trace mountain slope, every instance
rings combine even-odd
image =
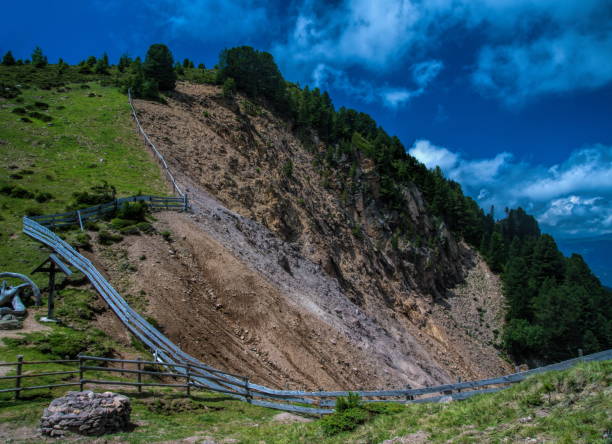
[[[450,381],[458,377],[469,378],[504,373],[509,369],[492,344],[495,329],[499,329],[502,316],[499,284],[473,250],[455,239],[440,221],[427,214],[420,191],[414,187],[403,190],[403,196],[414,235],[398,237],[390,229],[390,220],[399,217],[357,191],[366,187],[377,188],[377,179],[367,158],[355,167],[356,194],[349,200],[338,196],[336,179],[320,167],[320,149],[311,149],[295,137],[287,123],[265,109],[255,106],[241,95],[231,100],[223,98],[220,87],[182,83],[168,98],[168,105],[137,100],[136,106],[145,129],[190,191],[196,222],[204,232],[277,289],[284,298],[283,304],[297,306],[325,324],[325,338],[347,338],[354,349],[364,351],[375,371],[369,374],[357,364],[348,363],[346,373],[329,385],[350,387],[348,373],[356,373],[351,385],[382,386]],[[266,330],[263,325],[249,334],[262,337]],[[460,290],[452,291],[467,276],[472,278]],[[330,341],[329,348],[336,351],[340,346]],[[305,378],[298,378],[295,382],[311,385]],[[305,363],[292,363],[296,372]],[[204,361],[212,357],[200,355]]]

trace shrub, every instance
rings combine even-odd
[[[140,232],[136,226],[132,225],[126,227],[124,227],[120,229],[119,230],[121,234],[128,235],[140,235]]]
[[[115,234],[112,233],[106,230],[103,230],[99,232],[98,236],[98,240],[100,244],[105,245],[111,245],[114,243],[119,242],[123,240],[123,236]]]
[[[236,91],[236,84],[233,78],[229,77],[224,81],[223,86],[223,93],[224,97],[229,98],[233,97]]]
[[[100,230],[100,228],[98,224],[95,221],[89,220],[85,222],[84,227],[88,230],[90,230],[96,232]]]
[[[50,200],[54,197],[51,193],[47,192],[38,192],[35,197],[35,200],[40,203],[42,203],[46,202]]]
[[[114,186],[110,185],[104,180],[102,184],[91,187],[90,191],[79,192],[73,193],[74,200],[75,202],[67,209],[75,209],[106,203],[112,201],[116,198],[116,190]]]
[[[162,231],[161,234],[165,241],[170,242],[172,242],[172,236],[171,232],[167,231]]]
[[[20,121],[21,121],[25,123],[32,123],[32,120],[27,117],[21,117]]]
[[[30,217],[35,216],[39,216],[43,214],[43,213],[40,208],[34,207],[28,207],[30,208],[26,208],[25,211],[26,216]]]
[[[146,203],[141,201],[132,203],[130,202],[125,202],[117,212],[117,217],[125,220],[140,222],[145,221],[148,210]]]
[[[111,220],[111,224],[112,228],[119,230],[119,229],[127,227],[134,224],[134,221],[129,220],[120,218],[114,218]]]
[[[139,222],[136,226],[140,232],[147,234],[151,234],[155,232],[155,230],[153,226],[148,222]]]
[[[84,249],[90,251],[92,247],[91,242],[91,237],[86,233],[83,232],[76,235],[74,243],[76,247]]]
[[[17,186],[11,186],[10,193],[9,192],[10,197],[25,199],[32,199],[36,196],[33,193],[21,187]],[[5,193],[5,188],[3,187],[1,191],[4,195]]]
[[[332,436],[342,432],[352,431],[369,419],[369,415],[367,411],[361,408],[349,408],[324,417],[321,421],[321,425],[324,432],[327,436]]]
[[[13,113],[21,115],[25,115],[27,112],[25,108],[21,107],[17,107],[12,110],[12,114]]]
[[[29,117],[35,118],[44,122],[50,122],[52,119],[52,117],[46,114],[38,112],[39,111],[33,111],[33,112],[28,113]]]
[[[360,397],[357,393],[349,392],[348,397],[338,397],[336,401],[336,410],[339,412],[346,410],[355,408],[360,407],[361,402],[360,401]]]
[[[40,109],[46,110],[49,108],[49,104],[42,102],[36,101],[34,104],[34,106]]]

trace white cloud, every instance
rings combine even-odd
[[[448,177],[460,183],[467,194],[477,198],[482,207],[487,209],[492,205],[498,208],[522,206],[535,215],[545,229],[564,236],[598,234],[609,231],[612,226],[612,147],[599,145],[578,150],[562,163],[548,167],[515,161],[511,154],[502,152],[489,159],[467,159],[461,155],[446,148],[437,146],[426,140],[418,140],[408,152],[430,168],[439,166]]]
[[[430,0],[426,1],[410,0],[344,0],[333,4],[312,0],[305,0],[298,8],[298,14],[287,40],[276,44],[273,51],[290,77],[304,80],[319,62],[340,69],[359,66],[380,77],[388,68],[408,65],[431,49],[437,48],[449,29],[476,29],[485,36],[489,43],[474,55],[473,82],[479,89],[502,99],[507,104],[516,105],[541,95],[587,88],[595,88],[612,81],[612,65],[608,61],[612,48],[612,29],[609,25],[612,13],[608,0]],[[412,64],[412,76],[417,88],[424,88],[439,72],[443,65],[440,60]]]
[[[478,56],[477,68],[473,75],[473,82],[478,86],[502,99],[509,105],[521,104],[528,99],[549,93],[561,93],[578,89],[590,89],[602,86],[612,80],[612,64],[608,61],[612,53],[612,31],[602,35],[586,35],[573,32],[567,32],[555,38],[544,38],[525,44],[515,44],[483,48]]]
[[[459,159],[459,155],[445,148],[434,145],[429,140],[417,140],[409,151],[409,154],[417,159],[430,169],[439,166],[443,171],[448,172],[453,170],[456,166]]]
[[[313,69],[311,77],[311,83],[313,87],[324,88],[332,87],[358,98],[367,103],[371,103],[378,102],[389,108],[396,108],[407,105],[412,99],[421,95],[425,92],[424,88],[411,89],[402,87],[378,86],[369,81],[363,80],[355,81],[351,80],[343,70],[333,68],[325,64],[320,63]]]
[[[442,61],[438,60],[430,60],[413,65],[412,72],[415,83],[421,87],[427,86],[430,82],[436,78],[443,67]]]

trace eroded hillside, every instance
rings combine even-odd
[[[192,215],[164,215],[158,223],[167,226],[175,240],[170,246],[160,238],[155,242],[130,238],[111,249],[137,265],[139,271],[130,273],[117,269],[115,260],[101,252],[98,256],[122,290],[144,295],[146,312],[156,318],[171,338],[204,361],[229,370],[251,374],[257,381],[276,386],[303,386],[311,388],[397,387],[495,375],[510,371],[492,344],[501,319],[501,294],[499,282],[473,250],[453,237],[442,223],[428,215],[421,193],[414,187],[403,192],[413,235],[397,236],[391,228],[398,214],[380,207],[375,199],[378,179],[370,161],[362,159],[351,176],[353,192],[348,196],[339,182],[346,178],[321,167],[326,147],[318,144],[315,136],[307,145],[294,136],[289,124],[243,98],[224,99],[218,87],[182,83],[164,105],[142,101],[135,102],[144,127],[188,190],[193,208]],[[366,187],[374,193],[362,193]]]

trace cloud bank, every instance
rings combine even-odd
[[[548,167],[515,160],[510,153],[502,152],[489,159],[467,159],[459,153],[437,146],[426,140],[417,140],[408,152],[430,168],[439,166],[448,177],[460,183],[467,194],[477,199],[481,206],[487,210],[492,204],[497,210],[497,216],[501,218],[503,208],[521,206],[536,216],[543,229],[561,237],[596,235],[612,231],[612,146],[598,145],[575,150],[565,162]]]
[[[612,65],[608,61],[612,48],[612,6],[608,0],[515,0],[511,1],[487,0],[390,0],[373,2],[366,0],[345,0],[338,2],[305,1],[298,3],[295,19],[286,39],[273,45],[273,53],[296,79],[306,73],[304,80],[321,64],[343,71],[355,65],[377,74],[400,66],[412,68],[420,96],[429,82],[428,75],[437,76],[435,65],[423,65],[420,71],[414,64],[418,58],[438,48],[450,29],[478,32],[486,43],[475,50],[469,76],[473,86],[484,94],[499,98],[505,105],[516,106],[544,95],[599,87],[612,81]],[[407,103],[413,96],[407,75],[405,90],[400,99],[388,101],[395,106]]]

